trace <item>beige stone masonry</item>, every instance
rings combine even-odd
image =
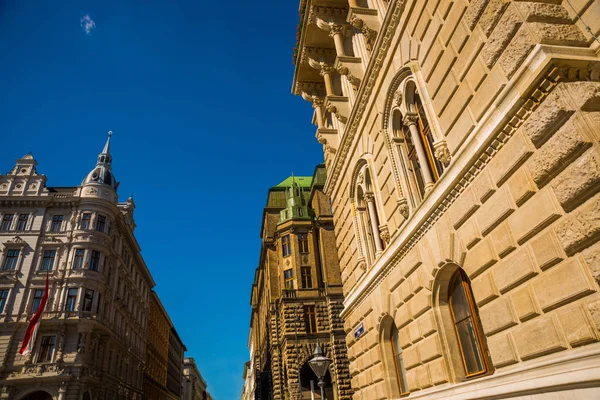
[[[582,123],[577,121],[577,113],[557,131],[536,153],[527,163],[532,172],[533,179],[539,187],[544,186],[548,181],[556,176],[565,166],[569,164],[591,145],[591,141],[586,136],[578,126]]]
[[[506,10],[499,22],[499,29],[495,29],[488,39],[488,40],[481,52],[481,56],[487,67],[491,69],[502,54],[509,43],[521,25],[521,21],[520,17],[514,9],[511,7]]]
[[[474,217],[484,236],[485,236],[495,228],[499,224],[511,214],[513,213],[516,208],[514,201],[507,187],[503,187],[494,194],[491,199],[487,202],[475,213]]]
[[[552,309],[573,301],[597,290],[597,286],[591,278],[587,269],[580,257],[577,257],[566,260],[545,273],[536,280],[532,285],[536,296],[543,311],[547,312]]]
[[[514,133],[514,135],[495,156],[490,162],[489,167],[491,177],[494,183],[499,186],[507,180],[515,170],[525,162],[533,152],[533,147],[529,141],[521,132]]]
[[[546,227],[562,215],[562,211],[552,192],[546,188],[537,193],[513,214],[508,220],[509,227],[518,243],[523,243]]]
[[[564,252],[554,230],[550,229],[532,240],[531,241],[531,247],[535,258],[539,267],[544,270],[563,260],[565,256]]]
[[[484,271],[490,266],[497,262],[499,258],[497,255],[490,238],[486,238],[475,246],[472,250],[468,252],[464,262],[463,268],[467,272],[468,276],[472,279]]]
[[[560,326],[553,315],[546,315],[534,319],[523,324],[514,329],[513,334],[517,352],[521,359],[525,360],[537,357],[554,352],[566,349],[567,347],[565,340],[562,335]]]
[[[448,215],[453,226],[456,228],[460,227],[466,220],[470,216],[478,209],[480,205],[474,194],[473,189],[469,187],[462,194],[451,206],[448,211]]]
[[[516,171],[512,177],[508,180],[506,184],[517,206],[521,205],[535,193],[537,189],[530,172],[526,166],[523,166]]]
[[[492,272],[493,272],[496,282],[501,293],[504,293],[519,285],[529,279],[538,274],[538,269],[530,253],[529,246],[523,246],[516,250],[509,256],[498,263]]]
[[[458,231],[458,235],[467,249],[471,248],[481,240],[482,236],[479,228],[475,219],[469,219],[466,223],[461,226]]]
[[[507,222],[505,221],[492,231],[489,237],[493,245],[496,250],[499,257],[503,258],[515,249],[517,245],[510,230]]]
[[[558,318],[565,334],[566,338],[570,345],[574,347],[583,345],[597,340],[598,338],[597,332],[592,329],[590,322],[590,317],[588,316],[586,308],[580,304],[577,304],[569,307],[561,308],[557,313]]]
[[[558,223],[556,227],[556,232],[559,240],[562,244],[567,254],[570,255],[596,242],[600,237],[600,195],[597,195],[575,210],[571,213],[563,220]]]
[[[510,301],[506,296],[502,296],[481,308],[480,317],[483,328],[485,333],[488,337],[517,324],[517,320]]]
[[[596,146],[574,162],[551,183],[551,187],[556,195],[559,202],[565,210],[571,210],[580,205],[592,195],[596,193],[600,186],[600,150]]]
[[[492,181],[489,174],[487,170],[483,170],[473,181],[471,185],[473,189],[478,200],[483,203],[496,191],[496,187]]]
[[[441,345],[439,340],[439,336],[436,334],[425,339],[418,344],[419,353],[422,364],[434,359],[442,356],[442,352]]]
[[[583,250],[581,254],[582,254],[587,265],[593,277],[598,284],[600,284],[600,243],[595,243],[595,244]]]
[[[512,341],[510,333],[502,335],[498,335],[488,340],[488,346],[493,363],[496,368],[500,368],[518,362],[518,358],[515,349],[515,347]]]
[[[493,300],[499,296],[499,292],[497,288],[492,275],[490,271],[483,274],[472,280],[472,287],[473,295],[478,306],[480,307],[484,305]]]
[[[527,285],[513,291],[510,296],[516,314],[520,321],[524,322],[541,314],[541,311],[533,292],[531,285]]]

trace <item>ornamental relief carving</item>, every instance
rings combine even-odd
[[[451,154],[447,146],[447,145],[446,141],[439,141],[441,142],[434,143],[434,154],[437,159],[445,166],[448,166],[451,160]]]

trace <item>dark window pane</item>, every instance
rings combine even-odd
[[[90,227],[91,217],[91,213],[85,213],[82,215],[81,224],[81,229],[89,229]]]
[[[0,230],[3,231],[8,231],[10,228],[11,227],[14,215],[12,214],[5,214],[3,217],[2,222],[0,226]]]
[[[54,355],[55,340],[55,336],[44,336],[41,341],[40,348],[39,358],[38,362],[48,362],[52,361],[53,353]]]
[[[43,258],[41,268],[41,270],[46,271],[52,271],[56,254],[56,250],[45,250],[43,254]]]
[[[62,223],[64,219],[64,216],[62,215],[56,215],[52,217],[51,228],[49,229],[53,232],[57,232],[61,231],[62,227]]]
[[[8,296],[9,290],[5,289],[6,290],[0,290],[0,313],[4,311],[4,309]]]
[[[85,251],[84,249],[76,249],[73,264],[73,269],[77,269],[82,268],[83,264],[84,257]]]
[[[19,258],[20,250],[16,249],[9,249],[6,253],[6,254],[2,268],[4,270],[15,270],[17,266],[18,258]]]
[[[32,311],[33,313],[37,312],[38,308],[39,308],[44,291],[43,289],[37,289],[39,290],[35,290],[34,295],[32,307]]]
[[[467,374],[470,375],[483,371],[485,367],[474,327],[472,323],[472,319],[470,318],[459,322],[456,326],[467,370]]]
[[[463,285],[463,282],[459,274],[455,279],[452,290],[451,295],[451,304],[454,315],[455,322],[461,321],[470,316],[470,310],[468,300],[467,300]]]
[[[20,231],[25,231],[26,229],[27,224],[29,216],[28,214],[20,214],[19,217],[17,226],[17,230]]]

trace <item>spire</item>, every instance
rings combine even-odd
[[[112,187],[116,191],[118,184],[111,172],[112,157],[110,153],[110,143],[112,135],[112,131],[108,131],[108,138],[102,151],[98,156],[95,168],[87,175],[82,184],[104,184]]]
[[[112,158],[110,154],[110,143],[113,132],[109,130],[107,140],[101,154],[100,155],[99,153],[97,165],[103,164],[106,165],[110,170],[112,159]]]

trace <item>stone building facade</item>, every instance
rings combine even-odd
[[[45,176],[37,173],[35,159],[29,154],[20,159],[9,173],[0,178],[0,398],[13,400],[32,399],[52,400],[142,399],[143,368],[146,349],[146,328],[148,313],[148,297],[154,282],[142,258],[134,233],[134,201],[130,198],[125,202],[118,202],[116,181],[111,169],[110,136],[96,164],[79,187],[47,187]],[[19,352],[28,323],[41,301],[47,276],[49,281],[49,298],[42,317],[33,352],[30,356],[22,356]]]
[[[255,399],[311,399],[311,385],[319,399],[317,379],[307,363],[311,357],[317,341],[323,346],[327,354],[333,361],[326,378],[328,398],[342,400],[351,398],[350,383],[343,325],[339,316],[343,300],[341,282],[336,252],[332,218],[329,201],[322,189],[325,178],[324,166],[317,166],[313,177],[289,177],[278,185],[269,189],[267,204],[264,209],[261,232],[262,243],[259,264],[256,270],[251,295],[250,349],[253,349],[250,368],[255,381],[251,388]]]
[[[196,365],[194,358],[184,358],[183,365],[183,390],[181,400],[207,400],[208,398],[207,385]]]
[[[431,399],[486,399],[524,396],[529,399],[599,398],[600,368],[600,293],[600,193],[600,46],[593,36],[600,32],[600,3],[596,1],[424,0],[303,0],[292,91],[313,103],[317,139],[323,144],[328,177],[323,189],[332,202],[344,297],[343,313],[355,399],[375,400],[405,397]]]
[[[180,399],[182,395],[183,385],[183,376],[184,354],[187,349],[178,334],[174,327],[171,327],[169,337],[169,342],[167,364],[167,389],[175,398]]]
[[[167,374],[169,354],[169,338],[173,325],[160,300],[156,292],[151,291],[149,301],[147,336],[146,361],[143,386],[144,400],[175,400],[179,398],[167,388]]]

